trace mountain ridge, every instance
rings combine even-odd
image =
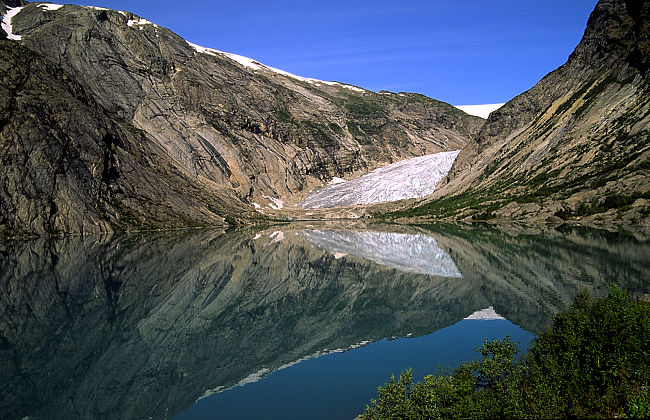
[[[650,93],[648,73],[650,5],[649,1],[601,0],[591,14],[583,38],[565,64],[547,75],[534,87],[519,95],[491,114],[475,139],[463,149],[443,184],[429,199],[397,212],[394,216],[474,220],[520,220],[557,223],[578,222],[650,225],[650,181],[647,170],[650,159]]]
[[[27,124],[10,111],[18,97],[14,92],[0,114],[0,163],[13,170],[3,172],[5,185],[13,186],[0,192],[0,230],[4,235],[89,232],[249,223],[276,218],[369,217],[366,207],[341,207],[331,212],[305,212],[296,206],[314,191],[339,178],[354,179],[386,165],[415,157],[461,149],[449,172],[429,197],[369,207],[370,215],[398,209],[387,217],[405,220],[476,220],[650,225],[650,183],[647,170],[650,159],[650,84],[647,77],[650,64],[650,10],[649,1],[601,0],[591,14],[583,38],[565,64],[547,75],[535,86],[491,113],[486,121],[468,115],[450,105],[414,93],[373,92],[354,86],[296,76],[245,57],[192,44],[170,31],[130,12],[71,5],[45,5],[14,0],[0,3],[0,8],[24,6],[11,20],[11,32],[22,39],[4,42],[7,49],[25,48],[60,69],[55,84],[74,80],[90,99],[102,126],[117,130],[108,143],[95,132],[94,143],[68,141],[74,149],[65,162],[84,156],[77,171],[70,174],[47,137],[53,120],[31,103],[30,124],[42,130],[30,133],[26,143],[40,144],[42,153],[33,158],[32,175],[14,157],[23,154],[17,129]],[[0,87],[11,83],[13,69],[8,64],[0,76]],[[33,97],[48,97],[37,92],[47,88],[32,83]],[[74,194],[64,187],[69,178],[75,180]],[[92,112],[87,109],[84,118],[94,125]],[[64,186],[57,192],[44,185]],[[151,180],[140,186],[139,179]]]
[[[225,219],[243,223],[265,216],[255,211],[254,202],[270,209],[276,200],[297,202],[312,189],[323,185],[334,177],[361,175],[380,166],[407,158],[461,148],[478,131],[483,120],[466,114],[447,104],[416,94],[380,94],[333,82],[319,82],[279,73],[261,65],[250,68],[228,56],[195,47],[172,32],[129,12],[70,5],[52,7],[28,2],[11,21],[13,33],[23,37],[18,43],[60,67],[69,78],[76,80],[103,109],[109,119],[128,126],[142,134],[140,142],[163,161],[167,162],[205,196],[215,196],[224,202],[219,205],[200,200],[196,207],[204,210],[206,217],[185,219],[170,215],[169,223],[148,223],[141,213],[135,223],[126,222],[119,210],[95,213],[92,220],[102,220],[94,231],[176,226],[186,223],[202,225]],[[9,203],[34,200],[18,189],[16,193],[6,195],[1,203],[5,231],[32,233],[53,232],[53,225],[64,227],[62,232],[80,232],[75,224],[56,220],[68,218],[63,212],[53,211],[53,223],[34,222],[42,216],[27,208],[26,220],[13,218]],[[124,178],[119,159],[113,164],[115,180]],[[146,187],[148,195],[157,196],[156,188]],[[84,232],[93,231],[91,223],[87,223]],[[43,177],[56,178],[55,173],[45,173]],[[116,197],[117,203],[129,197]]]

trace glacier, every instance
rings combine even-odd
[[[327,208],[395,201],[404,199],[425,197],[435,191],[436,184],[447,175],[460,151],[460,150],[444,152],[408,159],[382,167],[355,179],[326,186],[311,194],[298,205],[305,209]]]
[[[434,238],[423,234],[414,234],[366,231],[328,230],[308,229],[300,232],[299,234],[313,244],[329,251],[338,259],[346,255],[352,255],[367,259],[378,264],[407,272],[436,276],[462,278],[462,275],[450,255],[439,247]]]

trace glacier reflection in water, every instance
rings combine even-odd
[[[313,243],[332,252],[338,257],[348,254],[364,258],[375,263],[397,269],[402,271],[435,276],[462,278],[462,275],[450,255],[439,247],[437,241],[431,236],[420,234],[341,230],[320,230],[311,229],[300,232],[301,236]]]

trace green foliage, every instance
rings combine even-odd
[[[570,310],[556,316],[552,325],[540,333],[533,343],[528,353],[517,360],[517,344],[508,337],[502,340],[487,341],[477,350],[481,355],[481,360],[463,364],[450,374],[437,374],[426,376],[422,382],[414,383],[411,370],[404,372],[397,381],[392,376],[391,381],[378,389],[378,400],[372,400],[363,415],[364,419],[493,418],[509,417],[524,418],[606,417],[648,417],[650,413],[649,378],[650,374],[650,304],[631,301],[626,293],[613,287],[610,294],[606,299],[593,299],[585,292],[576,296]]]
[[[585,292],[576,296],[571,310],[556,317],[552,325],[540,334],[530,351],[531,376],[534,396],[548,405],[549,401],[544,401],[543,395],[555,395],[552,401],[556,406],[553,412],[565,416],[577,416],[586,417],[599,415],[610,416],[623,414],[628,402],[647,394],[648,379],[650,375],[650,305],[631,302],[627,294],[614,288],[607,299],[593,300]]]
[[[293,117],[289,111],[285,108],[281,108],[277,110],[276,111],[276,118],[278,122],[287,123],[293,123],[294,121]]]
[[[577,91],[566,101],[559,106],[555,112],[555,114],[560,115],[562,114],[572,107],[576,101],[580,99],[594,84],[596,81],[595,79],[583,84],[581,88]]]
[[[611,209],[623,209],[627,208],[634,203],[637,199],[642,198],[646,199],[650,198],[650,193],[645,193],[635,192],[630,195],[621,195],[615,194],[607,196],[603,200],[593,199],[588,203],[580,203],[575,210],[565,209],[558,210],[555,215],[565,220],[566,220],[572,217],[582,217],[605,212]]]
[[[607,88],[610,84],[618,82],[617,78],[612,75],[608,75],[605,79],[586,93],[583,99],[583,103],[574,113],[575,117],[579,116],[588,108],[595,98]]]
[[[342,136],[345,134],[342,128],[337,124],[333,123],[329,123],[328,125],[330,129],[331,130],[335,133],[340,136]]]
[[[379,104],[371,100],[358,97],[352,97],[347,101],[345,103],[345,108],[353,114],[360,116],[374,116],[383,115],[385,112],[384,108]]]

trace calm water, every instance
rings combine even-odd
[[[526,347],[535,332],[549,323],[553,314],[567,306],[576,292],[584,288],[601,297],[613,282],[641,297],[650,293],[650,242],[629,235],[584,229],[541,230],[513,227],[499,229],[448,225],[423,228],[373,227],[369,229],[316,225],[290,225],[262,231],[224,232],[203,231],[57,239],[0,243],[0,418],[223,418],[227,419],[294,418],[353,419],[390,375],[412,366],[416,377],[475,358],[474,348],[485,339],[510,335]]]

